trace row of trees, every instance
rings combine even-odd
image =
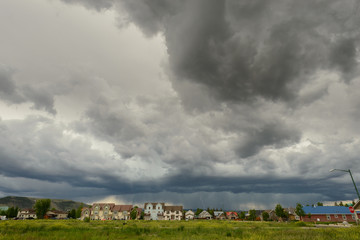
[[[6,216],[8,218],[12,218],[17,217],[17,216],[19,209],[18,207],[11,207],[6,210],[1,210],[0,213],[1,216]]]

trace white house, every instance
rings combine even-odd
[[[212,219],[212,217],[210,213],[204,210],[198,215],[198,217],[196,218],[201,219]]]
[[[185,220],[190,220],[194,219],[195,214],[192,210],[188,210],[185,214]]]
[[[164,208],[165,204],[163,203],[145,203],[144,206],[144,220],[163,220],[164,216]]]

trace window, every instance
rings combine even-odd
[[[108,215],[108,212],[106,211],[103,213],[106,215]]]
[[[327,219],[327,220],[331,220],[331,219],[330,215],[326,215]]]
[[[338,215],[336,214],[333,216],[336,218],[338,218]]]
[[[98,213],[98,211],[95,211],[94,214],[97,215]]]
[[[352,214],[352,219],[355,220],[356,219],[354,214],[353,216]]]
[[[343,219],[343,220],[347,220],[347,218],[345,214],[342,215]]]

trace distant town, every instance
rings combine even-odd
[[[13,219],[18,220],[45,219],[76,219],[84,221],[107,220],[152,220],[175,221],[184,220],[188,221],[195,220],[227,220],[250,221],[293,221],[316,222],[357,222],[360,217],[360,201],[341,202],[336,202],[331,205],[319,202],[315,204],[302,206],[299,202],[295,207],[284,207],[278,204],[272,209],[261,210],[255,209],[251,209],[247,211],[227,210],[210,208],[204,209],[185,209],[180,205],[171,205],[161,202],[147,202],[140,206],[136,205],[118,205],[114,203],[94,203],[90,205],[68,201],[71,205],[59,202],[61,200],[39,199],[35,199],[33,207],[21,208],[14,206],[7,206],[0,202],[0,210],[1,220]],[[77,208],[69,209],[57,209],[53,206],[78,206]],[[57,205],[51,201],[58,201]]]

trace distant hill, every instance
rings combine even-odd
[[[34,205],[37,199],[41,199],[39,198],[20,197],[14,196],[6,196],[8,197],[0,198],[0,206],[19,207],[20,209],[27,208],[33,208]],[[89,205],[84,203],[72,201],[73,200],[52,199],[51,200],[51,204],[50,208],[54,208],[58,210],[64,211],[68,211],[72,209],[77,209],[82,203],[84,207]]]

